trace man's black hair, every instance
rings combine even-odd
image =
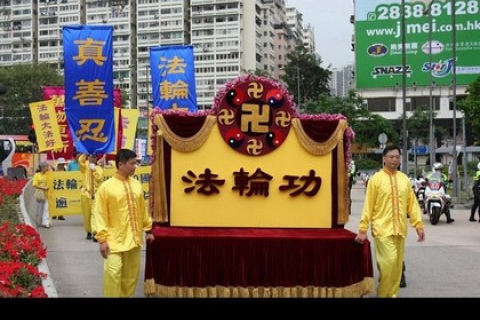
[[[394,145],[389,145],[385,147],[382,153],[383,156],[386,156],[387,153],[393,150],[398,150],[401,155],[401,151],[399,147]]]
[[[119,166],[119,163],[125,163],[129,160],[137,157],[136,153],[129,149],[120,149],[117,154],[116,157],[115,162],[117,170]]]

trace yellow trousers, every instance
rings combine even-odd
[[[85,232],[90,233],[92,232],[92,209],[94,208],[96,199],[92,200],[87,196],[83,194],[81,194],[81,209],[82,211],[84,228]]]
[[[389,236],[391,237],[379,238],[375,238],[375,250],[377,266],[379,273],[379,280],[377,291],[377,297],[397,297],[400,289],[400,285],[404,255],[405,242],[405,238],[400,236]]]
[[[136,290],[140,268],[141,248],[139,247],[125,252],[111,253],[108,256],[104,261],[104,297],[134,297]]]

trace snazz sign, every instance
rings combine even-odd
[[[374,67],[374,69],[371,73],[371,75],[375,77],[378,76],[388,76],[399,75],[403,73],[403,66],[399,65],[395,66],[378,66]],[[405,66],[405,71],[408,75],[412,73],[410,65],[406,65],[408,66]]]

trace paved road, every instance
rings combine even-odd
[[[411,228],[406,244],[407,288],[401,289],[400,297],[480,297],[480,274],[479,270],[480,252],[480,223],[469,222],[469,209],[452,209],[452,217],[457,220],[452,224],[446,224],[444,216],[436,226],[432,226],[424,215],[426,229],[426,242],[417,244],[415,231]],[[51,229],[40,229],[40,233],[48,251],[47,261],[58,297],[102,297],[102,274],[103,262],[98,250],[98,244],[85,240],[81,216],[67,216],[65,221],[53,220]],[[364,188],[362,184],[356,184],[352,192],[352,214],[346,228],[356,232],[363,202]],[[136,296],[143,297],[143,264],[142,271]]]
[[[451,224],[446,224],[446,219],[443,215],[436,226],[431,225],[427,216],[423,215],[425,225],[426,241],[422,243],[415,242],[417,238],[414,228],[409,228],[409,233],[406,243],[406,251],[405,255],[407,287],[400,290],[400,297],[480,297],[480,274],[479,270],[480,252],[480,223],[468,221],[471,212],[465,205],[462,209],[455,208],[451,210],[455,222]],[[352,213],[351,218],[346,228],[355,232],[358,232],[358,224],[363,204],[364,190],[363,184],[358,184],[352,191]],[[375,269],[375,278],[377,277],[376,268]],[[372,239],[369,230],[369,239]]]

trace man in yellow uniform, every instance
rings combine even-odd
[[[471,209],[471,213],[469,221],[476,221],[475,216],[475,212],[478,208],[479,212],[479,222],[480,220],[480,162],[477,166],[477,170],[473,179],[474,184],[472,188],[473,193],[474,197],[474,201],[473,205]]]
[[[79,157],[78,162],[80,167],[80,171],[84,174],[83,184],[81,188],[81,207],[83,218],[84,229],[86,233],[86,240],[92,240],[92,209],[95,204],[95,192],[103,181],[104,175],[103,167],[96,165],[96,155],[89,155],[87,160],[87,155],[83,154]]]
[[[116,158],[116,165],[117,171],[113,177],[102,183],[97,191],[95,208],[93,212],[93,228],[97,232],[95,236],[99,243],[101,255],[104,259],[104,297],[131,297],[135,294],[140,268],[140,255],[144,237],[143,232],[146,232],[146,241],[151,241],[155,238],[151,232],[152,226],[152,218],[145,208],[144,192],[140,182],[132,177],[136,168],[136,155],[133,151],[126,149],[119,149]]]
[[[383,151],[383,157],[384,167],[371,178],[368,184],[366,195],[359,227],[359,234],[355,237],[356,242],[363,243],[367,238],[367,232],[370,222],[372,226],[371,232],[375,242],[375,251],[379,276],[379,281],[377,292],[377,297],[398,297],[404,257],[405,239],[407,235],[407,218],[411,225],[416,228],[419,242],[423,242],[425,238],[424,227],[419,206],[408,176],[398,170],[400,163],[400,148],[393,146],[387,146]]]

